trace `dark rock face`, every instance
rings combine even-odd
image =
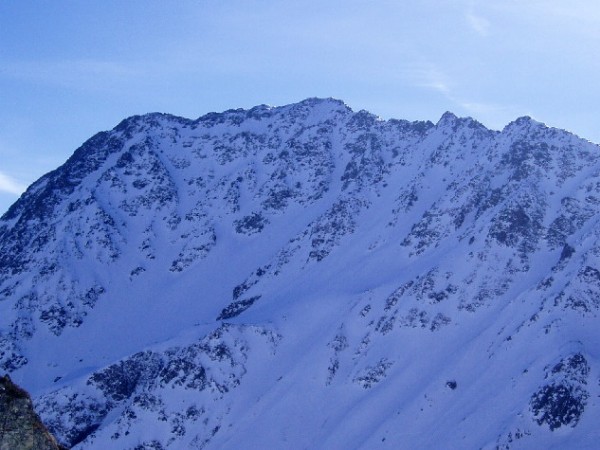
[[[62,450],[67,449],[58,444],[56,440],[47,430],[33,409],[32,401],[28,393],[12,382],[8,376],[0,377],[0,450]]]
[[[122,410],[123,417],[109,439],[119,449],[118,439],[130,434],[139,416],[151,415],[156,423],[167,423],[174,437],[183,437],[186,433],[186,424],[190,426],[189,433],[198,433],[198,439],[208,442],[210,438],[221,426],[221,418],[214,422],[204,404],[209,401],[213,410],[239,386],[247,371],[246,366],[250,341],[266,343],[271,352],[276,347],[280,337],[258,327],[240,327],[225,324],[199,341],[185,347],[172,347],[161,353],[147,351],[136,354],[93,374],[85,382],[84,394],[80,389],[69,389],[53,392],[40,399],[40,411],[45,416],[51,416],[53,411],[61,411],[47,422],[50,429],[72,447],[90,445],[94,448],[101,448],[103,444],[95,444],[96,432],[109,413]],[[191,403],[185,407],[183,412],[171,410],[160,393],[165,388],[172,392],[183,392]],[[146,444],[145,448],[164,448]]]
[[[546,425],[552,430],[565,426],[575,427],[585,410],[589,394],[585,387],[590,370],[588,362],[582,354],[578,353],[560,361],[547,373],[546,378],[549,382],[540,388],[531,398],[531,410],[536,420],[539,425]]]

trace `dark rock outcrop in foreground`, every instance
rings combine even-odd
[[[28,393],[12,382],[9,376],[0,377],[0,450],[63,450],[67,448],[58,444],[55,438],[50,434],[33,409],[32,401]]]

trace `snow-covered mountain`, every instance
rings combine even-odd
[[[600,332],[597,325],[600,292],[600,146],[522,116],[499,132],[446,112],[437,123],[384,120],[331,99],[309,99],[293,105],[211,113],[193,121],[160,113],[131,117],[112,130],[92,137],[62,166],[34,183],[0,220],[0,369],[32,393],[38,412],[62,443],[79,449],[294,448],[592,448],[600,436]]]

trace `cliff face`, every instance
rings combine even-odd
[[[0,377],[0,450],[62,450],[66,448],[59,445],[56,440],[47,430],[34,410],[29,394],[12,382],[8,376]]]

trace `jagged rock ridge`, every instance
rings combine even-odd
[[[158,113],[133,117],[87,141],[64,165],[34,183],[0,220],[0,367],[32,390],[38,409],[60,441],[77,448],[375,447],[380,446],[435,448],[442,438],[449,446],[506,448],[591,445],[600,386],[596,350],[600,336],[594,325],[599,306],[600,282],[598,207],[600,190],[600,148],[571,134],[523,117],[494,132],[474,120],[447,113],[437,122],[384,121],[365,111],[354,112],[337,99],[310,99],[293,105],[211,113],[194,121]]]

